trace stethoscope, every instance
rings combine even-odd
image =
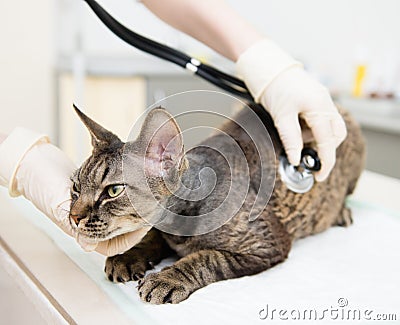
[[[273,142],[281,151],[279,162],[279,172],[282,180],[289,189],[297,193],[304,193],[309,191],[312,187],[314,183],[314,177],[312,172],[320,170],[321,166],[320,160],[316,151],[310,148],[303,148],[301,155],[301,161],[299,166],[294,166],[289,163],[283,148],[278,132],[270,115],[261,105],[254,102],[254,99],[243,81],[189,56],[182,52],[144,37],[130,30],[124,26],[115,19],[103,8],[94,0],[85,0],[101,21],[117,36],[132,46],[143,51],[173,63],[197,75],[218,87],[236,96],[238,96],[254,104],[250,106],[263,122],[266,128],[269,132]]]

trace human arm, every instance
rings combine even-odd
[[[90,251],[95,250],[103,255],[112,256],[123,252],[135,245],[149,230],[145,228],[93,245],[83,241],[78,237],[71,225],[69,217],[71,176],[76,167],[68,157],[58,148],[51,144],[47,136],[21,128],[17,128],[7,137],[0,138],[0,185],[8,187],[10,196],[17,196],[22,195],[30,201],[65,232],[69,235],[75,237],[84,250]]]
[[[238,72],[245,82],[256,101],[263,105],[273,118],[283,143],[289,160],[294,166],[299,164],[303,143],[299,121],[299,117],[303,118],[311,129],[317,144],[317,150],[322,163],[322,168],[316,175],[317,181],[324,181],[335,164],[335,155],[336,147],[346,138],[346,130],[345,125],[330,97],[328,90],[306,73],[303,68],[301,63],[292,58],[272,41],[266,38],[247,22],[226,3],[222,0],[206,0],[202,1],[192,0],[142,0],[143,4],[164,21],[207,45],[226,57],[237,63]]]
[[[232,61],[236,61],[245,50],[258,41],[264,38],[262,34],[258,31],[244,19],[230,6],[224,0],[205,0],[201,1],[191,0],[142,0],[141,2],[150,10],[161,19],[170,25],[191,36],[200,41]]]

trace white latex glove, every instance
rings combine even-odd
[[[144,227],[128,233],[117,236],[109,240],[104,241],[97,243],[97,245],[93,246],[90,244],[80,240],[77,241],[82,246],[84,250],[89,251],[94,250],[99,253],[106,256],[112,256],[123,253],[135,245],[139,243],[142,239],[153,226],[144,226]]]
[[[50,143],[47,137],[22,128],[16,128],[0,145],[0,185],[8,186],[10,195],[15,196],[23,195],[54,222],[65,232],[72,236],[77,237],[71,225],[69,218],[71,176],[76,167],[68,157],[59,149]],[[78,237],[77,240],[84,250],[89,251],[95,250],[104,255],[111,256],[124,252],[139,242],[152,227],[148,226],[97,244],[90,244]]]
[[[335,163],[337,146],[343,141],[347,134],[345,124],[337,109],[334,105],[327,89],[315,80],[304,71],[301,64],[288,55],[270,40],[265,39],[258,42],[242,53],[237,62],[238,73],[244,80],[256,102],[261,103],[271,115],[278,131],[290,163],[294,165],[299,165],[303,143],[299,120],[301,116],[310,128],[317,144],[316,149],[321,160],[321,170],[315,175],[317,181],[322,181],[327,178]]]

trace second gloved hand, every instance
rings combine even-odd
[[[140,241],[152,226],[146,226],[130,233],[120,235],[112,239],[94,244],[83,241],[76,234],[69,217],[71,176],[76,167],[63,151],[50,143],[47,137],[25,129],[17,128],[0,144],[0,185],[8,186],[11,197],[22,195],[30,201],[42,212],[61,228],[66,233],[76,238],[83,249],[87,251],[95,251],[108,256],[119,254],[129,249]]]
[[[346,136],[346,129],[344,121],[333,103],[328,90],[304,71],[301,64],[293,59],[272,42],[265,39],[253,45],[240,56],[237,64],[238,70],[256,101],[264,106],[271,115],[277,128],[290,163],[294,165],[299,165],[303,143],[300,125],[299,117],[303,118],[311,130],[317,144],[317,149],[322,165],[321,169],[316,175],[316,181],[322,181],[327,178],[335,163],[336,157],[336,149]]]

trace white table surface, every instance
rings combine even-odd
[[[349,306],[365,311],[367,307],[375,313],[396,313],[400,322],[400,261],[399,257],[400,239],[400,180],[364,171],[355,194],[348,200],[355,217],[355,223],[349,228],[334,227],[324,233],[296,242],[286,262],[259,275],[216,283],[196,292],[186,301],[177,305],[155,306],[143,303],[139,300],[134,284],[118,285],[108,282],[103,274],[102,265],[104,258],[94,253],[83,253],[72,238],[68,238],[61,231],[32,207],[30,203],[21,198],[11,199],[3,188],[0,192],[0,262],[34,303],[47,322],[58,324],[189,324],[262,324],[261,316],[266,315],[261,310],[267,306],[278,309],[311,308],[323,310],[326,306],[336,306],[339,298],[347,299]],[[291,323],[287,321],[278,321],[282,324]],[[331,320],[330,324],[341,322]],[[328,321],[324,319],[317,324]]]

